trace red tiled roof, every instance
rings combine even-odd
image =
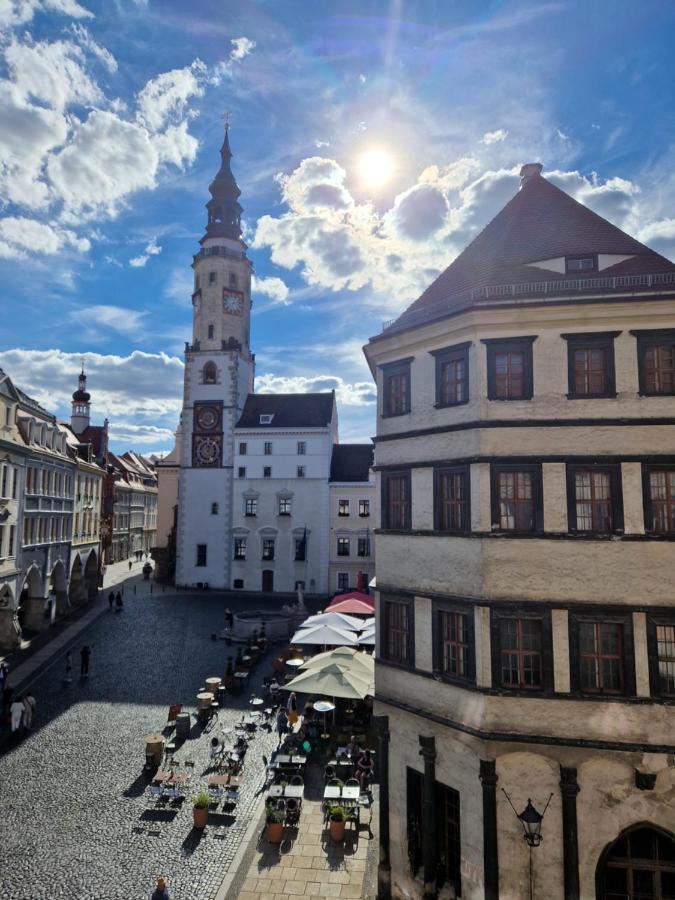
[[[592,290],[591,279],[598,278],[597,288],[604,294],[625,289],[620,280],[612,287],[612,279],[617,276],[657,275],[656,283],[663,281],[675,287],[675,265],[578,202],[540,175],[534,175],[525,181],[520,190],[451,264],[385,332],[405,330],[471,305],[476,294],[483,297],[509,295],[507,287],[516,286],[516,294],[537,293],[536,285],[543,282],[556,283],[558,292]],[[570,256],[588,256],[597,254],[628,255],[632,257],[598,272],[559,273],[530,265],[535,262]],[[639,289],[643,284],[630,285]]]

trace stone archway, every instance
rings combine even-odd
[[[46,624],[44,619],[45,605],[45,595],[42,574],[36,565],[32,565],[26,574],[19,599],[17,616],[20,628],[36,632],[43,630]]]
[[[16,648],[20,643],[21,635],[21,629],[18,622],[17,613],[17,607],[15,603],[13,591],[9,584],[2,584],[0,587],[0,650],[10,652]]]
[[[75,557],[71,570],[68,594],[68,598],[70,606],[80,606],[84,600],[84,584],[83,569],[81,559],[79,553]]]
[[[49,582],[49,596],[54,598],[55,612],[56,615],[63,615],[66,611],[68,596],[68,586],[66,569],[63,562],[59,559],[54,566],[50,575]]]
[[[601,853],[596,872],[596,900],[613,900],[620,897],[629,900],[668,900],[675,896],[675,835],[649,822],[641,822],[628,827]]]
[[[84,581],[85,593],[87,601],[91,601],[95,599],[97,595],[99,581],[98,570],[98,563],[95,550],[92,550],[88,556],[84,571]]]

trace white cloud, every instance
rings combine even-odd
[[[481,143],[488,145],[505,141],[508,135],[508,131],[501,128],[494,131],[484,133]]]
[[[113,73],[117,71],[118,65],[114,57],[108,50],[97,43],[92,36],[86,27],[78,23],[71,26],[70,31],[74,36],[83,48],[87,50],[101,62],[108,72]]]
[[[152,238],[145,248],[143,254],[129,260],[129,264],[133,267],[144,267],[152,255],[159,255],[162,251],[162,247],[156,244],[156,238]]]
[[[376,386],[371,382],[357,382],[351,383],[344,381],[341,377],[327,374],[318,374],[314,376],[289,376],[267,373],[256,377],[256,393],[294,393],[299,394],[313,392],[327,392],[335,389],[337,402],[347,406],[364,407],[370,406],[376,402]]]
[[[104,304],[94,304],[72,311],[69,315],[69,321],[78,324],[82,337],[90,341],[99,342],[102,338],[101,329],[106,329],[131,338],[137,338],[145,326],[145,312]]]
[[[0,0],[0,28],[15,27],[31,21],[36,12],[44,10],[52,11],[73,18],[88,18],[94,15],[75,0]]]
[[[189,98],[202,96],[204,92],[201,80],[206,68],[200,60],[195,60],[190,66],[165,72],[150,80],[139,93],[137,98],[138,108],[138,119],[150,132],[158,132],[169,123],[174,123],[184,115]]]
[[[277,277],[261,277],[253,276],[252,281],[252,292],[265,295],[269,297],[277,303],[285,303],[289,295],[289,289],[283,280]]]
[[[103,95],[94,81],[89,77],[84,68],[85,54],[79,45],[70,41],[39,42],[33,43],[29,35],[22,41],[13,40],[4,52],[11,80],[19,96],[26,102],[35,100],[55,110],[62,111],[69,105],[78,104],[87,106],[103,102]]]
[[[30,253],[35,253],[47,255],[54,255],[66,249],[74,249],[81,252],[89,251],[91,245],[88,239],[78,237],[73,231],[63,228],[54,226],[24,217],[9,216],[0,219],[0,257],[9,258],[21,258]]]
[[[314,142],[315,148],[319,149],[330,146],[330,142],[317,139]]]
[[[256,42],[244,36],[236,38],[230,40],[232,48],[227,59],[222,61],[215,66],[210,76],[210,84],[219,85],[224,77],[231,77],[234,70],[235,64],[239,62],[249,55],[256,46]]]
[[[246,57],[256,46],[256,42],[244,36],[231,39],[232,50],[230,54],[230,60],[240,60]]]

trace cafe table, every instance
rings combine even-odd
[[[159,770],[153,778],[153,782],[160,783],[170,783],[178,785],[186,784],[190,778],[190,774],[186,772],[179,772],[168,770]]]
[[[349,786],[325,785],[323,799],[326,800],[339,800],[358,801],[360,793],[360,788],[357,786]]]
[[[273,759],[273,763],[279,766],[289,765],[298,766],[304,766],[307,762],[307,758],[305,755],[295,754],[276,754]]]
[[[273,785],[269,788],[268,795],[272,798],[278,798],[283,797],[289,799],[302,799],[304,794],[304,785],[298,785],[289,784],[285,785]]]

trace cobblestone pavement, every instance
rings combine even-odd
[[[0,896],[5,900],[49,900],[53,898],[127,900],[149,897],[156,873],[168,876],[173,900],[209,900],[213,898],[254,814],[258,817],[263,770],[261,755],[271,753],[276,736],[259,728],[247,754],[239,804],[224,838],[215,836],[213,815],[203,836],[193,830],[191,797],[205,784],[210,735],[196,736],[185,744],[177,756],[196,759],[195,772],[184,803],[177,811],[157,811],[145,794],[143,735],[162,730],[170,703],[178,702],[193,710],[197,691],[207,676],[222,673],[231,648],[210,636],[222,627],[225,600],[212,595],[158,593],[135,597],[127,590],[123,613],[104,613],[79,640],[73,651],[74,680],[65,686],[63,658],[41,675],[31,687],[38,704],[31,733],[0,755]],[[221,711],[219,725],[239,721],[251,695],[269,672],[268,658],[259,663],[245,692]],[[90,679],[79,679],[79,648],[84,641],[92,647]],[[159,819],[160,835],[149,833]],[[236,612],[236,603],[226,601]]]

